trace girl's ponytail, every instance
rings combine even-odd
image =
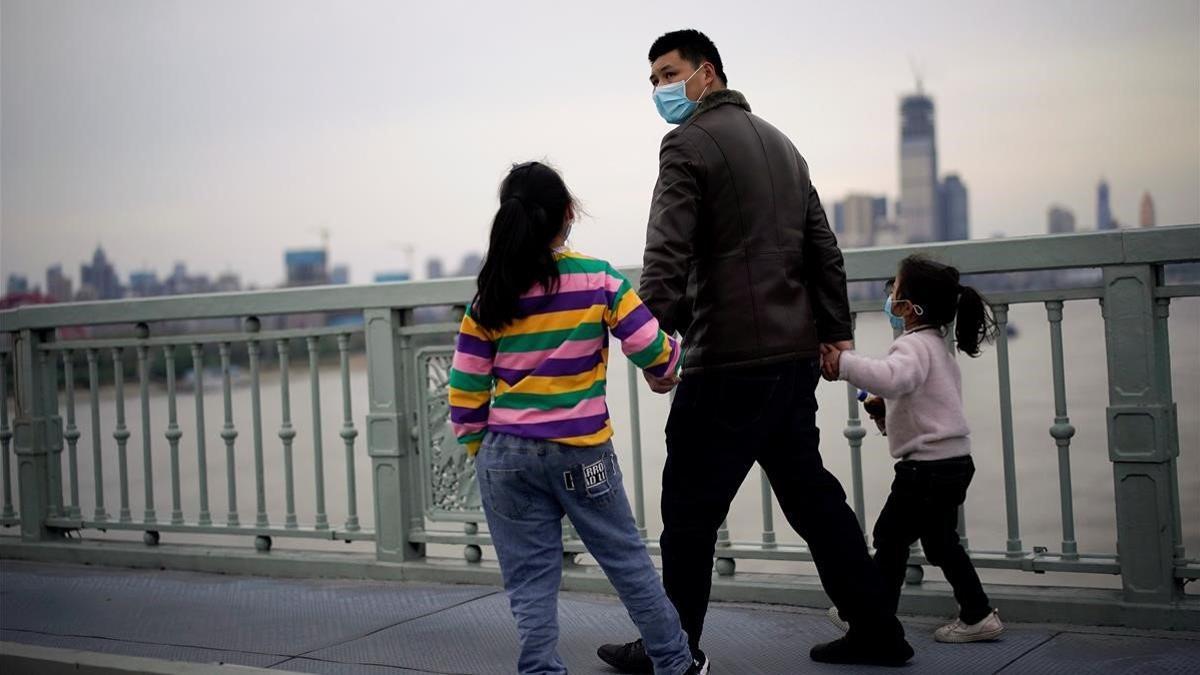
[[[992,341],[997,337],[998,329],[989,306],[981,294],[975,288],[959,285],[958,292],[955,332],[957,348],[968,355],[974,357],[979,355],[982,341]]]
[[[574,211],[573,200],[560,176],[552,169],[536,161],[514,166],[501,185],[500,204],[491,227],[489,247],[477,279],[477,293],[471,305],[472,315],[479,325],[488,330],[499,330],[517,318],[519,313],[519,299],[537,283],[549,294],[558,290],[559,272],[551,245],[563,230]]]

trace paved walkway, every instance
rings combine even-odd
[[[0,561],[0,641],[202,663],[218,662],[314,673],[396,674],[405,673],[511,673],[516,659],[516,631],[503,593],[493,587],[312,579],[298,580],[5,561]],[[940,645],[929,637],[937,621],[913,618],[904,620],[917,655],[907,673],[1044,673],[1083,672],[1200,673],[1200,634],[1017,624],[997,642],[968,645]],[[838,635],[819,610],[713,603],[703,644],[714,661],[714,674],[872,672],[878,669],[822,666],[807,659],[808,647]],[[593,655],[597,642],[628,639],[636,634],[621,605],[610,597],[565,592],[560,601],[561,631],[560,651],[573,673],[612,673]]]

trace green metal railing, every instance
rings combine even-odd
[[[269,548],[272,536],[343,540],[374,539],[374,533],[359,526],[354,451],[357,437],[349,381],[349,337],[362,329],[332,328],[261,331],[258,318],[249,317],[246,333],[150,337],[147,322],[138,322],[134,338],[48,341],[35,338],[35,331],[17,332],[3,358],[18,354],[15,371],[20,385],[22,347],[33,348],[38,371],[30,383],[47,382],[44,388],[32,394],[45,400],[43,406],[22,409],[22,392],[17,388],[17,426],[21,425],[21,412],[50,413],[27,427],[50,452],[47,504],[22,507],[22,513],[43,512],[40,524],[6,511],[5,525],[22,524],[24,535],[52,536],[55,531],[83,529],[142,531],[148,543],[157,543],[161,532],[255,535],[259,548]],[[331,528],[325,509],[326,466],[322,453],[319,365],[321,339],[335,338],[339,352],[343,418],[340,434],[346,449],[345,489],[349,514],[342,528]],[[310,525],[301,525],[296,514],[289,379],[291,343],[298,341],[307,347],[313,405],[314,491],[316,508]],[[287,507],[282,526],[271,525],[266,505],[267,482],[279,483],[279,472],[267,470],[260,390],[263,346],[278,354],[283,423],[277,433],[282,449],[282,475]],[[217,345],[222,397],[221,424],[217,437],[223,442],[227,512],[223,523],[215,523],[210,504],[208,456],[210,429],[206,422],[204,345]],[[194,376],[195,436],[198,514],[194,522],[185,522],[182,500],[180,442],[184,434],[178,423],[177,348],[187,348]],[[232,400],[235,349],[243,350],[249,362],[250,419],[255,505],[253,524],[243,524],[238,505],[238,415]],[[150,405],[150,367],[158,354],[166,373],[167,420],[163,436],[169,449],[171,510],[169,520],[160,520],[156,514],[154,449],[157,445]],[[145,511],[138,520],[131,511],[127,445],[133,433],[126,427],[125,350],[135,350]],[[94,495],[95,503],[89,518],[83,513],[79,492],[77,413],[74,368],[82,360],[87,366]],[[99,367],[106,356],[111,360],[117,472],[119,477],[119,506],[115,521],[110,514],[105,495],[106,450],[101,425],[102,412]],[[56,366],[62,362],[65,428],[57,416]],[[61,495],[58,457],[66,440],[68,496]],[[5,480],[9,477],[7,404],[0,427],[5,446]],[[21,493],[37,494],[22,480]],[[21,458],[24,451],[18,438],[16,453]]]
[[[252,535],[260,551],[269,550],[275,537],[374,541],[378,561],[421,561],[427,544],[460,544],[468,561],[479,562],[487,544],[471,462],[448,430],[446,392],[456,322],[416,323],[414,310],[432,306],[462,307],[473,294],[471,279],[355,287],[333,287],[27,307],[0,313],[0,393],[0,444],[3,450],[3,525],[20,527],[24,542],[55,540],[76,529],[143,531],[146,544],[157,544],[161,533]],[[851,282],[889,279],[901,258],[919,250],[955,264],[965,274],[1099,268],[1101,282],[1093,287],[988,293],[1001,329],[996,346],[1005,519],[1004,550],[970,550],[980,567],[1121,575],[1126,600],[1165,604],[1181,598],[1183,581],[1200,577],[1200,562],[1186,558],[1176,463],[1179,447],[1167,332],[1171,299],[1200,296],[1200,285],[1165,285],[1164,264],[1200,261],[1200,224],[1142,230],[954,243],[927,247],[847,251],[847,273]],[[1062,327],[1064,302],[1099,301],[1103,309],[1108,375],[1107,439],[1114,480],[1118,553],[1081,553],[1076,538],[1071,472],[1072,427],[1066,392]],[[1057,450],[1061,539],[1057,552],[1023,545],[1020,524],[1009,347],[1005,329],[1012,306],[1042,304],[1049,326],[1053,397],[1049,434]],[[752,541],[733,541],[726,526],[719,531],[717,571],[734,575],[738,559],[811,561],[806,546],[777,541],[770,485],[760,475],[761,536]],[[218,437],[223,445],[227,514],[217,523],[209,500],[208,463],[213,435],[204,394],[205,346],[217,345],[222,395]],[[633,510],[639,529],[653,549],[658,545],[647,527],[638,374],[629,364],[629,411],[617,424],[631,428]],[[861,525],[866,526],[861,446],[866,435],[853,388],[847,387],[846,441],[850,452],[850,498]],[[262,329],[266,317],[360,312],[362,326]],[[244,331],[151,336],[152,323],[234,317],[243,320]],[[260,383],[265,358],[273,358],[278,369],[280,426],[267,442]],[[311,414],[306,420],[292,416],[290,371],[296,343],[307,357]],[[320,348],[336,342],[341,410],[321,410]],[[238,465],[249,428],[255,508],[253,523],[244,525],[238,511]],[[358,421],[363,423],[374,519],[369,527],[358,516]],[[367,370],[365,419],[356,407],[351,377],[351,340],[365,338]],[[136,433],[141,450],[144,511],[138,519],[131,510],[127,444]],[[182,428],[179,418],[178,362],[191,361],[195,407],[193,429]],[[80,504],[79,441],[90,442],[95,504],[88,515]],[[311,435],[312,482],[297,486],[293,445],[303,425]],[[135,355],[139,418],[132,431],[126,426],[125,353]],[[166,421],[156,436],[150,402],[151,370],[165,369]],[[135,326],[130,337],[61,339],[63,327]],[[344,449],[344,473],[327,466],[322,424],[336,423]],[[112,444],[101,433],[103,386],[100,374],[106,360],[112,362]],[[249,411],[233,404],[235,357],[248,360]],[[344,524],[332,526],[325,500],[328,479],[346,496]],[[185,519],[181,464],[195,464],[195,520]],[[112,468],[114,444],[119,491],[116,517],[109,514],[104,487]],[[283,523],[273,522],[266,496],[283,483]],[[170,516],[158,517],[155,487],[170,493]],[[81,438],[77,402],[88,406],[90,438]],[[76,369],[86,367],[87,401],[76,393]],[[879,310],[873,301],[852,304],[853,317]],[[313,499],[312,513],[297,514],[297,494]],[[181,458],[181,440],[193,434],[194,457]],[[586,552],[567,528],[566,553]],[[161,468],[160,439],[166,440],[169,485]],[[960,537],[967,544],[966,514],[960,512]],[[11,427],[8,414],[8,391],[15,400]],[[10,448],[18,466],[13,490]]]

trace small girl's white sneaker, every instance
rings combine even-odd
[[[996,638],[1004,632],[1005,628],[999,617],[997,610],[993,609],[991,613],[979,622],[968,625],[958,619],[935,630],[934,637],[936,641],[946,643],[962,643],[991,640]]]

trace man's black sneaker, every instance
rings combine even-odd
[[[706,675],[709,673],[710,663],[707,657],[702,651],[696,650],[693,654],[693,664],[685,673],[685,675]]]
[[[634,674],[650,674],[654,672],[653,664],[645,649],[643,639],[639,639],[632,642],[621,644],[605,644],[598,648],[597,655],[602,661],[623,673]]]
[[[902,637],[885,642],[867,642],[860,640],[853,640],[847,635],[833,641],[814,646],[810,651],[810,658],[815,661],[824,663],[872,665],[897,667],[902,666],[914,655],[913,649]]]

